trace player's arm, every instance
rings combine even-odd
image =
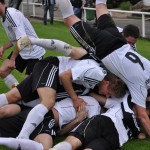
[[[81,98],[79,98],[74,90],[72,83],[73,78],[72,80],[72,73],[70,68],[69,70],[62,72],[59,76],[60,79],[66,91],[69,95],[71,98],[73,102],[73,104],[76,110],[77,110],[80,105],[83,101]]]
[[[13,52],[10,58],[10,61],[8,67],[11,68],[15,68],[15,60],[19,53],[19,50],[17,45],[16,44]]]
[[[145,130],[148,135],[150,136],[150,120],[147,113],[145,108],[140,106],[136,104],[135,107],[136,115],[138,119],[139,119],[141,124]]]
[[[73,120],[68,124],[64,126],[63,127],[63,128],[58,131],[58,135],[63,135],[67,134],[80,124],[87,116],[87,113],[85,105],[87,104],[83,103],[79,106],[78,112],[77,110],[76,118]]]
[[[5,43],[4,42],[3,46],[0,47],[0,58],[1,60],[5,51],[6,50],[13,46],[13,44],[9,41]]]

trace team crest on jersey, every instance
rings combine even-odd
[[[48,125],[49,128],[53,128],[55,124],[55,120],[53,119],[51,119]]]

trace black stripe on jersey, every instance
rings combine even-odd
[[[6,9],[6,16],[7,20],[11,23],[11,27],[17,27],[16,23],[14,21],[8,11]]]
[[[46,86],[52,87],[50,86],[52,86],[55,75],[55,73],[56,73],[58,68],[55,66],[54,65],[49,73],[48,80],[47,78]]]
[[[57,101],[61,100],[65,98],[70,97],[67,92],[63,91],[65,92],[61,92],[57,93],[56,97]],[[84,91],[85,90],[76,90],[74,91],[78,94],[76,95],[82,95]]]
[[[89,51],[95,54],[95,51],[93,47],[92,47],[87,43],[86,42],[76,31],[72,26],[70,29],[70,31],[77,40],[78,42],[82,44],[85,48],[86,49],[91,50]]]
[[[93,79],[94,78],[84,77],[84,80],[91,84],[95,84],[99,83],[99,80]]]

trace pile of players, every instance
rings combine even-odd
[[[118,149],[131,138],[145,139],[145,134],[141,133],[138,124],[142,126],[147,134],[150,135],[150,120],[146,108],[146,102],[150,85],[150,64],[148,60],[135,51],[135,46],[136,40],[139,36],[139,31],[137,27],[133,25],[129,25],[124,28],[122,33],[119,32],[107,9],[106,0],[96,0],[97,28],[93,27],[75,16],[71,4],[69,0],[57,0],[56,3],[62,14],[65,23],[74,37],[82,47],[75,47],[62,41],[53,39],[44,39],[38,38],[33,28],[30,23],[21,12],[13,8],[6,8],[4,0],[0,0],[0,15],[2,18],[2,24],[10,40],[0,48],[0,57],[2,58],[4,51],[14,45],[14,49],[10,56],[3,63],[0,69],[0,75],[4,80],[10,89],[7,93],[0,94],[0,132],[1,136],[0,141],[0,145],[4,145],[13,149],[38,150],[48,149],[63,150],[81,149],[108,150]],[[26,77],[20,84],[10,72],[15,68],[21,72],[26,69]],[[51,57],[43,58],[45,52],[44,48],[60,52],[66,56]],[[64,135],[70,133],[63,142],[56,144],[53,148],[53,139],[58,135]]]

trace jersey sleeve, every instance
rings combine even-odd
[[[21,36],[26,36],[26,34],[25,29],[23,24],[24,16],[20,11],[16,10],[12,11],[11,11],[7,13],[7,18],[9,22],[10,26],[11,24],[12,29],[16,36],[17,41]]]
[[[106,75],[106,71],[103,69],[97,66],[84,65],[82,66],[78,66],[71,69],[72,73],[73,82],[74,81],[81,81],[86,83],[89,87],[90,88],[92,88],[92,90],[95,86],[97,84],[101,81],[103,80]]]
[[[129,88],[132,98],[132,102],[142,107],[146,108],[146,101],[147,95],[147,91],[146,87],[144,87],[137,85],[138,86],[134,86],[134,90],[133,87],[131,87]]]

